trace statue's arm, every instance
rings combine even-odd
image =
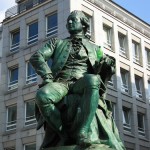
[[[38,75],[39,75],[44,79],[50,79],[54,78],[52,76],[52,72],[47,63],[47,60],[51,58],[54,52],[56,46],[57,40],[58,39],[53,39],[55,38],[51,39],[50,38],[49,42],[48,42],[41,48],[35,53],[31,56],[30,60],[29,60],[35,70]]]

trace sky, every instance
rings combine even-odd
[[[15,0],[1,0],[0,7],[0,22],[2,22],[5,17],[5,11],[10,8],[16,5]]]
[[[136,16],[149,24],[150,24],[150,0],[113,0],[113,1],[121,6],[133,14],[136,15]]]
[[[150,10],[149,12],[150,6],[150,0],[113,0],[113,1],[121,6],[141,19],[149,24],[150,24]],[[0,0],[2,1],[0,5],[0,21],[1,23],[5,16],[5,11],[10,8],[16,5],[15,0]]]

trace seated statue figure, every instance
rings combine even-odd
[[[45,135],[41,148],[53,147],[63,145],[78,145],[83,147],[87,147],[93,144],[99,144],[101,143],[106,144],[115,149],[120,150],[125,149],[119,137],[118,131],[112,119],[108,106],[105,101],[106,89],[106,83],[115,71],[115,59],[104,54],[100,46],[95,45],[91,42],[86,34],[89,27],[89,21],[82,11],[74,10],[68,17],[66,26],[71,37],[61,40],[56,38],[52,38],[30,58],[30,62],[34,68],[38,75],[40,75],[43,80],[36,94],[36,117],[38,122],[37,129],[44,125]],[[52,61],[51,67],[48,66],[47,62],[50,58]]]

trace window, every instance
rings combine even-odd
[[[18,67],[14,67],[16,68],[11,68],[9,71],[9,82],[8,89],[10,90],[14,89],[18,87]]]
[[[4,148],[4,150],[15,150],[15,147],[11,147],[9,148]]]
[[[125,35],[124,35],[120,33],[118,33],[119,45],[120,55],[125,56],[126,58],[127,54],[125,46],[125,39],[126,39]]]
[[[18,30],[12,33],[11,34],[11,46],[10,50],[11,52],[18,51],[19,50],[20,36],[20,31]]]
[[[148,81],[148,96],[150,102],[150,81]]]
[[[109,48],[107,49],[111,49],[111,45],[112,41],[111,36],[111,28],[105,25],[103,26],[104,36],[104,47]]]
[[[37,75],[31,64],[28,62],[26,64],[26,84],[32,83],[37,81]]]
[[[127,93],[128,93],[128,89],[129,91],[128,86],[128,79],[129,73],[125,70],[121,69],[121,91]]]
[[[90,37],[91,37],[92,31],[92,16],[91,16],[86,13],[84,13],[89,20],[89,27],[86,34]]]
[[[132,41],[132,45],[133,55],[133,62],[140,64],[140,54],[139,43],[138,43],[134,41]]]
[[[124,106],[122,111],[123,119],[123,126],[124,130],[131,132],[131,118],[130,109],[125,107]]]
[[[47,17],[47,21],[46,26],[47,24],[46,30],[47,28],[46,32],[46,36],[48,37],[52,36],[57,35],[58,29],[57,15],[57,13],[54,14]]]
[[[113,75],[110,80],[109,80],[107,85],[110,87],[114,87],[114,75]]]
[[[34,142],[33,144],[29,144],[24,146],[24,150],[36,150],[36,144]]]
[[[28,26],[28,43],[29,45],[38,41],[38,22],[35,22],[29,25]]]
[[[33,101],[27,101],[25,104],[25,125],[31,125],[36,123],[35,114],[35,102]]]
[[[135,74],[135,79],[136,93],[136,97],[141,99],[142,97],[142,92],[143,90],[142,89],[143,85],[142,78],[136,75]]]
[[[145,115],[141,113],[139,113],[137,114],[138,124],[138,131],[139,135],[144,136],[145,136]]]
[[[16,125],[17,115],[17,106],[15,105],[13,106],[9,106],[7,109],[7,116],[6,129],[7,131],[10,130],[16,129]]]
[[[146,48],[145,47],[146,54],[146,58],[147,68],[150,69],[150,49]]]
[[[115,103],[112,103],[112,116],[115,121],[116,117],[115,113],[116,111],[115,112],[116,107]]]

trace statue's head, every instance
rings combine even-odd
[[[74,11],[72,11],[68,17],[67,21],[67,25],[66,26],[70,34],[77,34],[83,32],[83,34],[86,34],[87,30],[89,26],[89,20],[82,11],[76,10]]]

